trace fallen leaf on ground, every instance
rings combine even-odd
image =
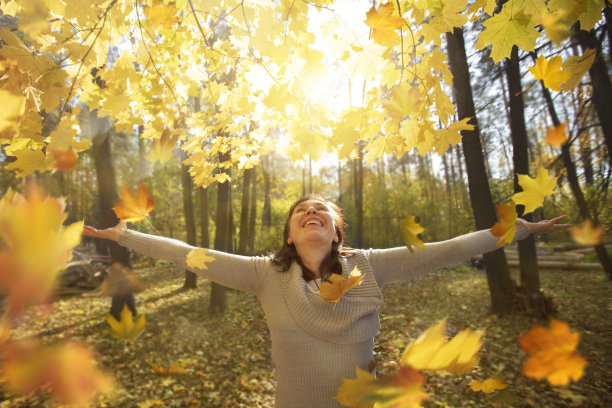
[[[546,378],[551,385],[567,385],[570,379],[577,380],[581,378],[587,361],[575,351],[580,337],[579,333],[571,332],[568,324],[560,320],[550,319],[550,329],[536,325],[527,333],[521,336],[518,341],[524,351],[530,354],[523,367],[523,372],[526,376],[537,379]]]
[[[188,372],[187,370],[171,362],[168,369],[152,364],[151,365],[154,372],[159,375],[169,375],[184,374]]]
[[[480,391],[489,394],[495,392],[493,391],[504,389],[508,387],[504,380],[492,378],[488,378],[482,382],[475,380],[471,381],[468,385],[470,386],[473,391]]]
[[[455,374],[464,374],[472,370],[478,363],[479,359],[478,352],[482,344],[483,331],[474,331],[470,329],[463,330],[449,341],[446,335],[446,318],[428,329],[406,347],[400,359],[400,366],[411,366],[419,370],[446,371]]]

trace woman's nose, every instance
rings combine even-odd
[[[306,212],[306,214],[316,214],[317,212],[317,210],[313,207],[309,207]]]

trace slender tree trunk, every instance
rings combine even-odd
[[[90,120],[97,122],[101,125],[93,128],[102,129],[103,132],[93,135],[93,141],[91,150],[95,164],[99,196],[100,221],[98,227],[102,229],[115,226],[119,221],[112,208],[119,199],[112,156],[110,140],[112,130],[107,118],[98,118],[96,112],[90,112]],[[111,259],[113,263],[117,262],[127,267],[131,267],[130,257],[128,249],[113,241],[107,240],[99,240],[98,250],[103,254],[110,253]],[[116,295],[112,297],[111,302],[110,314],[119,321],[121,312],[126,305],[135,316],[136,314],[135,302],[133,294],[126,295]]]
[[[200,201],[200,212],[201,234],[200,232],[201,246],[203,248],[210,248],[209,233],[209,213],[208,192],[207,188],[199,187]]]
[[[450,175],[449,171],[446,156],[447,158],[446,152],[442,157],[443,166],[445,179],[445,183],[447,199],[447,214],[448,236],[449,238],[453,236],[454,232],[453,227],[455,223],[454,220],[454,213],[453,202],[452,197],[453,197],[451,185]]]
[[[453,93],[457,107],[459,119],[470,118],[470,123],[476,126],[473,131],[462,131],[463,138],[462,142],[468,176],[469,189],[474,218],[478,229],[489,229],[496,221],[496,215],[489,187],[479,135],[478,123],[476,118],[462,29],[455,28],[453,33],[446,33],[447,46],[450,68],[454,78],[453,83]],[[505,254],[502,248],[484,255],[484,261],[491,298],[493,312],[502,315],[508,314],[513,310],[514,290],[514,284],[511,280]]]
[[[359,147],[358,156],[355,160],[355,214],[356,218],[355,227],[356,225],[355,244],[356,248],[363,248],[364,241],[363,240],[363,164],[363,144],[359,142]]]
[[[220,251],[227,252],[231,252],[231,238],[230,234],[231,222],[231,197],[230,192],[231,184],[228,180],[223,183],[218,183],[217,204],[217,215],[214,248]],[[211,284],[211,295],[209,307],[209,313],[214,314],[221,314],[225,309],[225,300],[226,294],[225,287],[213,282]],[[229,160],[229,152],[219,155],[219,163]],[[225,171],[230,172],[227,168]]]
[[[271,225],[271,205],[270,194],[271,190],[270,169],[270,154],[263,156],[262,163],[262,169],[264,185],[264,202],[262,214],[262,224],[264,228],[269,228]]]
[[[517,174],[529,174],[528,138],[524,114],[524,104],[522,96],[522,91],[518,53],[518,48],[514,46],[511,52],[511,56],[506,65],[506,74],[508,83],[509,103],[509,122],[513,147],[514,187],[515,194],[523,190],[518,183]],[[532,307],[545,306],[545,302],[541,302],[539,276],[534,235],[530,235],[529,237],[518,242],[520,267],[521,286],[527,290]],[[519,216],[529,221],[533,221],[533,213],[523,215],[524,206],[519,205]]]
[[[252,174],[252,169],[245,169],[243,179],[243,184],[241,205],[240,226],[238,250],[238,254],[246,255],[246,250],[248,235],[249,231],[248,230],[249,214],[250,194],[251,191],[250,186]]]
[[[576,168],[571,156],[569,141],[562,145],[562,156],[566,169],[567,175],[567,179],[578,206],[579,212],[583,220],[590,219],[597,225],[597,220],[595,216],[591,216],[591,212],[579,184]],[[600,262],[609,280],[612,280],[612,262],[602,242],[594,247],[594,248]],[[543,94],[554,126],[560,126],[560,121],[555,110],[550,93],[546,87],[542,84]]]
[[[193,199],[192,195],[193,187],[193,183],[187,166],[183,164],[181,166],[181,178],[184,214],[186,233],[186,243],[192,246],[197,246],[195,218],[193,206]],[[185,278],[182,289],[184,290],[197,288],[197,275],[191,271],[185,270]]]
[[[338,206],[342,206],[343,197],[342,188],[342,165],[341,161],[338,161]]]
[[[246,250],[247,254],[253,255],[255,250],[255,235],[257,211],[257,168],[253,167],[252,169],[251,186],[249,219],[248,236]]]

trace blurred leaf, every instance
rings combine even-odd
[[[170,363],[169,368],[165,368],[151,364],[151,366],[155,374],[162,375],[168,375],[185,374],[189,371],[173,363]]]
[[[375,380],[374,376],[368,372],[357,367],[356,368],[356,378],[352,379],[342,378],[342,384],[338,390],[338,394],[334,397],[338,402],[344,406],[356,408],[372,408],[374,404],[361,401],[361,396],[366,393],[376,389]]]
[[[392,2],[388,2],[377,7],[372,7],[366,14],[366,18],[365,23],[372,28],[372,39],[376,42],[384,46],[397,44],[400,40],[399,35],[396,31],[401,29],[404,23],[404,19],[397,13]]]
[[[343,295],[355,286],[361,285],[362,279],[362,275],[359,269],[355,267],[346,280],[340,274],[333,274],[328,278],[329,282],[323,282],[320,287],[319,297],[326,301],[326,302],[335,303],[339,302]]]
[[[561,147],[568,139],[567,130],[567,122],[564,122],[559,125],[560,126],[550,127],[547,129],[546,138],[546,142],[550,145],[557,148]]]
[[[375,383],[377,387],[373,390],[362,395],[361,399],[367,402],[374,402],[374,408],[417,408],[421,407],[421,402],[430,398],[423,390],[424,378],[414,367],[403,367],[392,376],[376,379]]]
[[[599,226],[595,227],[593,223],[590,219],[587,219],[582,226],[574,225],[571,230],[571,235],[575,242],[584,245],[597,245],[601,243],[604,230],[603,226]]]
[[[468,385],[470,386],[473,391],[481,391],[487,394],[493,393],[494,391],[504,389],[508,387],[504,380],[492,378],[489,378],[482,382],[475,380],[471,381]]]
[[[420,248],[425,248],[423,241],[416,236],[425,231],[419,224],[415,222],[415,216],[409,216],[402,221],[400,232],[405,243],[410,252],[413,252],[413,246]]]
[[[66,150],[61,150],[50,148],[50,150],[53,155],[55,160],[55,164],[54,169],[61,171],[69,171],[73,169],[76,165],[78,160],[78,156],[76,152],[70,148]]]
[[[109,297],[120,295],[125,295],[142,292],[147,287],[138,276],[131,272],[124,266],[119,263],[114,263],[108,270],[108,276],[102,283],[98,289],[88,295],[92,296]]]
[[[137,193],[126,187],[122,187],[120,195],[122,200],[122,204],[116,204],[113,208],[118,218],[123,221],[130,222],[139,221],[149,215],[153,208],[153,199],[149,198],[148,190],[144,183],[140,182]]]
[[[576,380],[580,379],[587,361],[574,351],[580,339],[579,333],[571,332],[568,323],[551,318],[550,329],[539,326],[533,326],[529,332],[521,336],[518,341],[524,351],[530,354],[523,367],[523,372],[526,376],[538,379],[546,378],[551,385],[567,385],[570,379]]]
[[[511,200],[509,205],[501,204],[497,205],[497,214],[500,219],[491,229],[490,231],[494,236],[501,237],[496,244],[497,247],[502,246],[507,243],[511,243],[516,233],[516,225],[517,215],[515,202]]]

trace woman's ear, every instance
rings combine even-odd
[[[333,240],[333,241],[337,243],[339,240],[338,236],[339,235],[335,234]]]
[[[293,241],[291,237],[289,236],[287,239],[287,244],[290,245],[294,242]]]

